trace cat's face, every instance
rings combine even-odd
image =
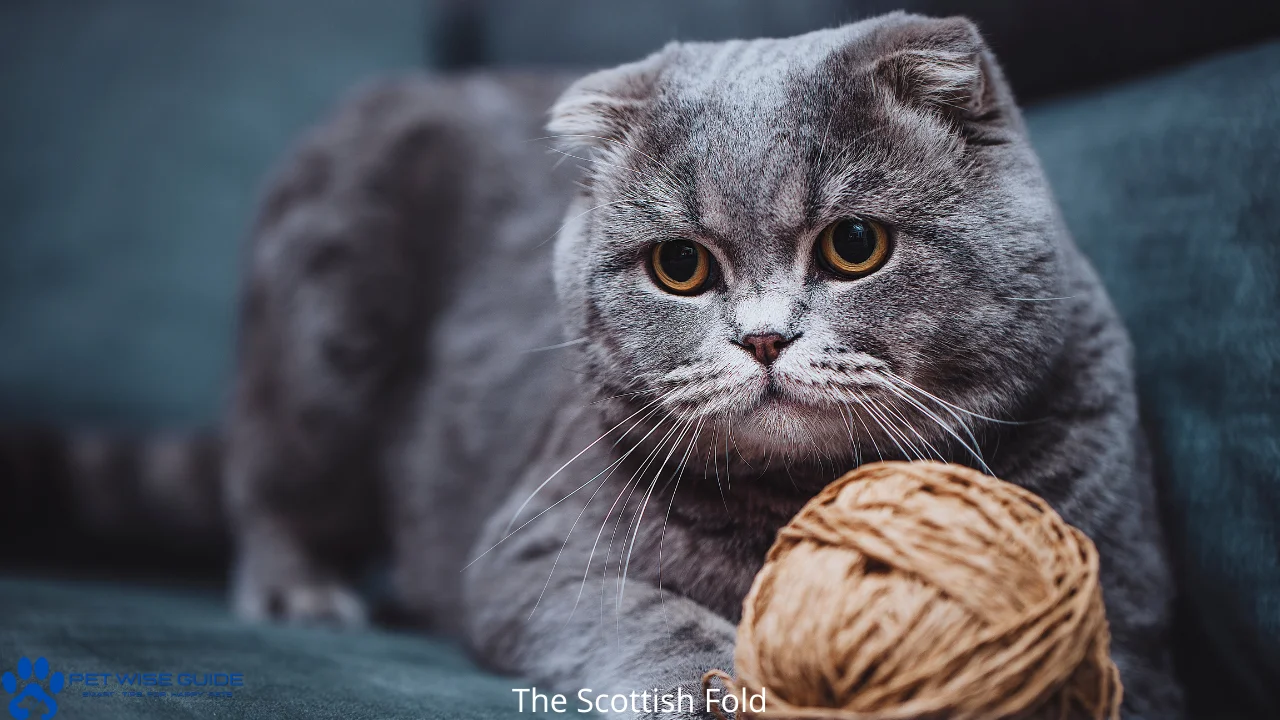
[[[576,143],[572,154],[587,159],[588,179],[557,244],[556,277],[570,332],[585,339],[588,375],[613,404],[649,424],[663,418],[724,437],[731,429],[735,449],[749,457],[818,455],[833,459],[863,454],[930,456],[929,447],[964,439],[977,414],[1002,416],[1039,381],[1057,338],[1058,253],[1053,205],[1001,78],[969,23],[895,15],[793,39],[672,46],[643,62],[588,77],[568,92],[553,112],[552,130]]]

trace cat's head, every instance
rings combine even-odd
[[[964,19],[933,19],[899,13],[785,40],[672,45],[640,62],[589,75],[570,87],[554,107],[548,128],[587,169],[582,191],[570,210],[556,247],[555,277],[570,336],[584,338],[587,375],[621,420],[632,411],[645,428],[661,420],[712,428],[744,455],[854,457],[854,446],[888,455],[929,455],[926,445],[962,439],[977,415],[1003,415],[1041,379],[1059,338],[1058,303],[1040,300],[1061,295],[1057,215],[1009,91],[974,26]]]

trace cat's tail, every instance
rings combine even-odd
[[[18,547],[38,551],[51,545],[82,544],[68,550],[89,555],[106,547],[145,547],[158,556],[193,550],[215,553],[223,550],[227,536],[220,481],[223,458],[223,442],[216,432],[130,436],[34,429],[0,430],[0,535],[19,541]]]

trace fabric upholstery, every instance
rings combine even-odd
[[[1100,271],[1133,336],[1144,417],[1162,476],[1162,502],[1184,598],[1179,631],[1184,675],[1203,711],[1219,713],[1239,699],[1250,711],[1244,717],[1280,716],[1280,425],[1280,42],[1199,63],[1157,78],[1036,108],[1029,117],[1032,134],[1072,231]]]

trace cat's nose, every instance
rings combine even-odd
[[[798,337],[798,334],[788,338],[778,333],[769,333],[749,334],[734,343],[752,353],[759,362],[767,366],[772,364],[778,357],[783,349]]]

